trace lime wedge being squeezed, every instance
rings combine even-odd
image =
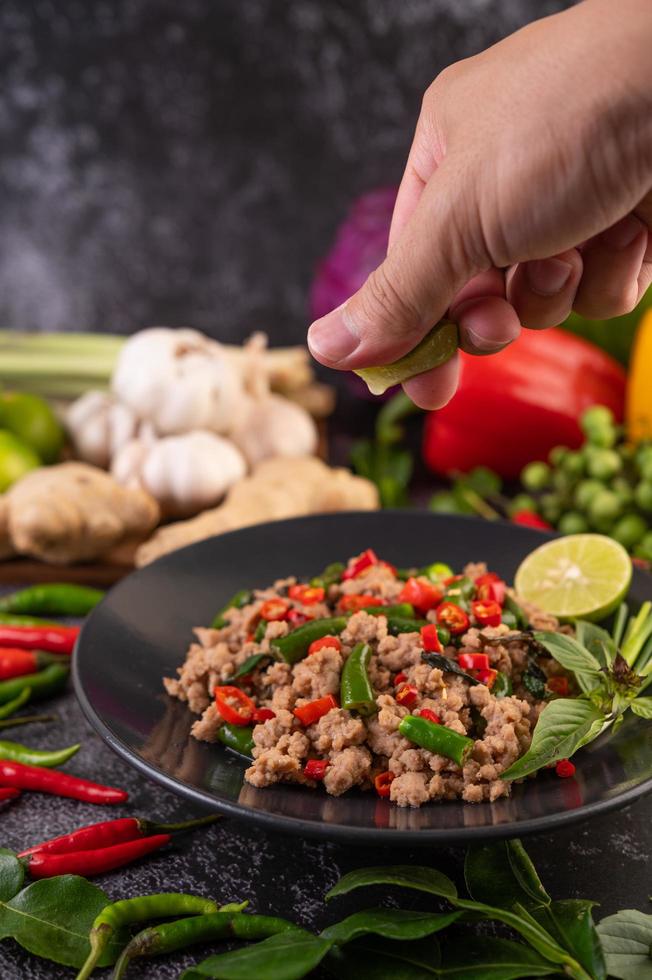
[[[575,619],[600,620],[612,613],[627,595],[632,575],[632,565],[630,557],[623,547],[611,538],[596,534],[577,534],[549,541],[538,548],[525,558],[516,574],[514,584],[518,596],[537,605],[546,612],[564,620]]]
[[[420,342],[414,349],[391,364],[359,369],[355,371],[366,383],[371,393],[375,395],[382,395],[388,388],[402,383],[410,378],[441,365],[450,359],[458,348],[458,332],[457,325],[448,321],[440,321]]]

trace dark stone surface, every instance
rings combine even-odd
[[[0,11],[0,324],[16,328],[130,331],[152,323],[191,324],[227,341],[259,328],[268,328],[275,343],[302,339],[307,320],[306,295],[315,262],[329,244],[335,227],[355,194],[399,179],[424,89],[448,62],[470,55],[531,19],[569,6],[568,0],[189,0],[5,0]]]

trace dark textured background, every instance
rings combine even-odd
[[[352,198],[365,189],[399,180],[424,88],[447,63],[473,53],[532,18],[570,5],[559,0],[178,0],[6,0],[0,6],[0,325],[32,329],[99,329],[126,332],[152,323],[191,324],[225,339],[238,339],[255,328],[268,328],[275,343],[302,339],[306,324],[306,292],[313,268]]]
[[[352,196],[370,187],[399,179],[423,88],[445,63],[470,54],[534,16],[561,8],[565,3],[518,0],[189,0],[33,0],[6,0],[0,7],[0,325],[35,329],[107,329],[125,332],[153,322],[194,325],[227,339],[238,339],[257,326],[269,329],[275,342],[301,339],[306,323],[306,294],[315,261],[324,251]],[[459,874],[460,852],[370,852],[264,834],[255,829],[226,824],[195,834],[180,850],[99,880],[113,898],[164,888],[204,892],[225,899],[249,898],[254,910],[288,915],[308,926],[319,926],[353,907],[355,898],[326,914],[321,896],[342,872],[362,864],[415,860]],[[652,843],[652,803],[646,800],[630,810],[554,836],[533,839],[529,848],[554,896],[589,896],[602,902],[601,915],[629,906],[645,908],[649,891],[648,857]],[[61,724],[8,734],[48,747],[83,739],[84,748],[69,769],[131,789],[133,812],[166,818],[187,813],[182,802],[132,772],[91,734],[71,694],[57,703]],[[1,844],[17,848],[109,814],[104,809],[33,795],[3,809]],[[0,945],[0,977],[7,980],[71,977],[72,972],[34,959],[7,940]],[[133,968],[133,977],[173,978],[202,951]],[[420,903],[407,894],[403,905]]]

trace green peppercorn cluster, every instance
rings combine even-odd
[[[622,429],[616,425],[611,410],[597,404],[586,411],[580,420],[586,442],[576,451],[560,445],[551,451],[547,462],[538,461],[528,464],[521,473],[521,481],[527,493],[519,494],[512,503],[512,511],[533,510],[565,535],[593,531],[611,536],[637,557],[652,561],[652,443],[644,443],[634,446],[624,441]]]

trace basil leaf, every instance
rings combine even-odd
[[[435,913],[424,913],[399,909],[381,909],[358,912],[323,930],[320,936],[340,945],[344,944],[370,933],[394,940],[413,940],[423,938],[448,927],[460,917],[461,912]]]
[[[522,681],[523,685],[532,696],[538,700],[544,699],[546,694],[546,689],[547,675],[535,662],[531,662],[522,677]]]
[[[652,916],[636,910],[624,910],[602,920],[597,926],[597,930],[605,956],[608,974],[620,980],[652,980],[652,960],[650,953],[652,946]]]
[[[503,908],[512,908],[517,902],[531,909],[550,904],[551,899],[545,890],[529,857],[520,841],[515,840],[489,844],[472,845],[467,852],[464,869],[465,880],[469,893],[474,900]]]
[[[430,980],[439,974],[438,968],[441,957],[438,941],[433,937],[422,940],[406,942],[386,940],[371,937],[343,948],[336,947],[329,953],[324,962],[327,972],[338,980],[411,980]]]
[[[207,977],[221,980],[300,980],[317,967],[333,944],[298,927],[246,947],[211,956],[182,974],[180,980],[202,980]]]
[[[564,634],[544,631],[538,631],[534,633],[535,641],[540,643],[550,652],[554,659],[566,669],[571,671],[580,679],[584,674],[593,677],[600,674],[601,665],[594,655],[582,646],[577,640]]]
[[[599,938],[592,917],[592,909],[595,903],[583,900],[566,900],[553,902],[545,908],[532,912],[535,918],[586,970],[593,980],[606,980],[607,975],[604,957]]]
[[[631,702],[630,707],[633,713],[645,719],[652,719],[652,697],[638,697]]]
[[[575,622],[576,636],[577,642],[594,656],[599,663],[601,667],[608,667],[614,661],[617,651],[617,647],[612,637],[605,629],[591,622],[580,620]]]
[[[462,677],[471,685],[477,685],[479,681],[464,671],[457,662],[441,654],[426,652],[422,652],[422,660],[430,666]]]
[[[340,880],[325,896],[327,900],[350,892],[358,888],[376,885],[388,885],[408,888],[451,899],[456,897],[457,891],[453,882],[443,874],[431,868],[410,866],[387,866],[366,868],[353,871],[343,876]]]
[[[94,920],[99,913],[110,901],[102,890],[85,879],[74,875],[65,875],[35,881],[6,902],[0,902],[0,938],[12,938],[31,953],[64,965],[80,967],[88,955],[90,947],[88,936]],[[120,951],[120,940],[110,943],[107,955],[103,956],[100,965],[105,965],[115,960]]]
[[[559,698],[553,701],[544,708],[535,727],[531,745],[526,753],[501,774],[501,778],[510,780],[519,779],[547,765],[571,756],[575,751],[597,736],[602,731],[606,718],[604,713],[587,700]]]
[[[6,849],[0,849],[0,902],[6,902],[13,898],[23,887],[25,876],[25,870],[23,865],[18,859],[13,851]]]
[[[524,944],[512,940],[479,936],[467,936],[445,943],[443,961],[438,974],[439,978],[454,980],[519,980],[524,977],[528,978],[558,974],[558,967],[545,959],[534,950]]]
[[[270,654],[255,654],[245,660],[231,677],[230,680],[233,681],[252,673],[254,669],[260,665],[261,661],[266,660],[271,660]]]

